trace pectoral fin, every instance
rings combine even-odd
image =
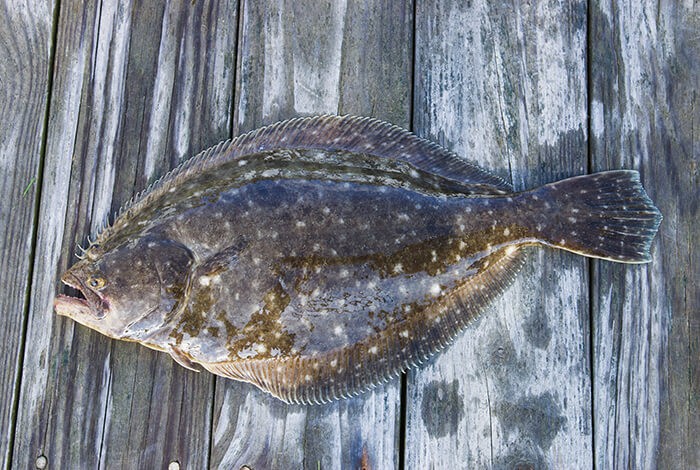
[[[175,347],[172,347],[169,352],[169,353],[174,360],[183,367],[192,371],[196,372],[200,372],[195,363],[190,359],[186,353]]]
[[[214,276],[229,269],[238,259],[240,252],[245,248],[246,243],[243,239],[236,244],[228,247],[213,255],[198,266],[196,269],[197,276]]]

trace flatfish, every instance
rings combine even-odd
[[[574,177],[523,192],[515,192],[507,182],[404,129],[370,118],[323,116],[285,121],[222,143],[186,161],[124,207],[111,225],[100,232],[81,258],[60,278],[75,294],[56,296],[55,311],[112,338],[133,341],[166,353],[184,367],[250,383],[284,401],[294,403],[321,403],[358,394],[420,363],[448,345],[496,297],[506,289],[522,266],[527,246],[551,247],[617,262],[646,264],[662,216],[642,188],[637,171],[621,170]]]

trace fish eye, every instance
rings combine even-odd
[[[95,289],[99,289],[103,288],[106,282],[104,278],[97,276],[93,276],[88,279],[88,284],[91,288]]]

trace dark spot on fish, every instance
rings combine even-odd
[[[255,343],[262,348],[257,351],[256,358],[275,357],[280,355],[289,356],[294,343],[295,335],[285,330],[284,326],[279,320],[281,315],[290,303],[291,299],[280,283],[278,283],[264,295],[264,305],[262,309],[252,314],[249,321],[241,330],[237,337],[230,337],[228,349],[235,358],[239,352],[251,347]]]
[[[553,396],[549,392],[534,396],[525,396],[513,403],[505,402],[496,407],[494,412],[498,417],[506,434],[516,433],[539,446],[544,450],[548,449],[556,436],[567,422],[567,418],[561,415],[561,411]]]
[[[237,334],[238,330],[228,318],[225,310],[221,310],[216,314],[216,319],[223,323],[226,330],[226,334],[227,338],[230,338]]]
[[[201,289],[196,291],[191,301],[187,304],[183,310],[182,315],[174,332],[185,333],[193,337],[197,336],[201,330],[203,326],[207,323],[206,316],[215,302],[210,292],[210,289]]]
[[[459,391],[459,383],[456,379],[449,383],[442,381],[431,381],[424,389],[421,407],[421,414],[423,421],[430,436],[436,438],[440,438],[457,432],[459,423],[464,416],[464,411],[463,398]]]

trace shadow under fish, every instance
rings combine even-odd
[[[550,246],[586,256],[627,263],[650,262],[650,247],[662,217],[641,186],[637,171],[618,170],[570,178],[528,191],[515,192],[507,182],[437,146],[398,127],[370,118],[322,116],[285,121],[219,144],[182,164],[121,210],[113,224],[100,232],[80,260],[61,276],[64,283],[77,290],[75,296],[57,295],[55,311],[110,337],[135,342],[169,354],[182,366],[250,383],[289,403],[321,403],[360,393],[421,362],[449,344],[514,278],[524,261],[523,246]]]

